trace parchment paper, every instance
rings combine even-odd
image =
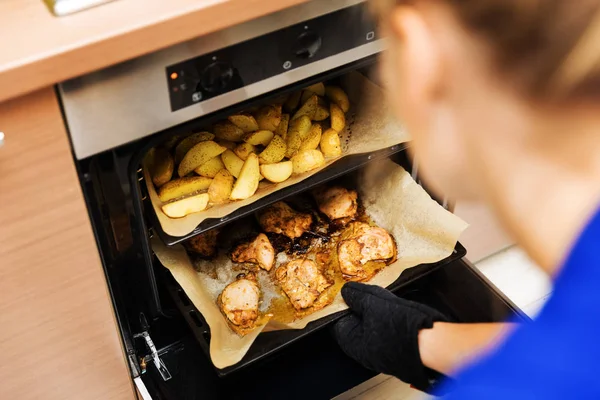
[[[163,204],[158,197],[149,175],[148,168],[144,168],[144,176],[150,198],[162,229],[171,236],[178,237],[183,236],[191,232],[204,220],[208,218],[221,218],[244,206],[248,205],[278,190],[295,184],[317,173],[339,159],[349,155],[371,152],[389,147],[410,140],[408,133],[398,124],[385,104],[383,90],[358,72],[351,72],[343,77],[341,86],[346,90],[352,106],[346,116],[347,122],[345,130],[340,134],[343,151],[342,157],[328,159],[324,166],[306,173],[294,176],[282,183],[274,184],[263,181],[255,194],[248,199],[219,205],[213,206],[201,212],[188,215],[182,218],[173,219],[165,215],[161,208]]]
[[[424,263],[430,263],[440,261],[451,254],[460,235],[468,227],[466,223],[440,206],[417,184],[403,168],[389,160],[383,160],[369,165],[363,174],[358,192],[367,212],[375,223],[392,233],[398,246],[398,260],[378,273],[369,283],[386,287],[393,283],[405,269]],[[211,329],[210,355],[215,367],[222,368],[235,364],[243,357],[258,334],[263,330],[292,329],[302,329],[310,322],[347,308],[339,292],[332,303],[321,310],[288,324],[270,323],[258,327],[248,335],[241,337],[234,333],[228,326],[216,303],[216,299],[220,291],[208,284],[211,280],[195,270],[183,247],[179,245],[167,247],[155,236],[152,240],[153,250],[162,264],[171,271],[174,277],[204,317]],[[233,274],[222,283],[222,287],[235,279]],[[230,263],[222,266],[225,272],[232,267]],[[282,264],[278,261],[274,268]]]

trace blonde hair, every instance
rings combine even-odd
[[[490,44],[496,59],[495,64],[499,72],[509,76],[522,87],[527,94],[538,99],[561,101],[600,99],[600,0],[370,0],[375,13],[383,20],[396,5],[412,4],[422,1],[444,1],[454,10],[458,18],[465,27]]]

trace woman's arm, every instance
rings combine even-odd
[[[458,370],[494,349],[515,326],[515,324],[501,323],[481,323],[475,324],[435,322],[432,329],[424,329],[419,332],[418,338],[419,350],[423,364],[432,369],[450,376]]]

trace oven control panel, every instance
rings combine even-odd
[[[168,66],[166,72],[171,110],[173,112],[218,96],[276,76],[361,46],[377,39],[376,27],[363,3],[337,11],[207,54]]]

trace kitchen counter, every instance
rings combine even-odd
[[[78,76],[194,38],[302,3],[308,0],[120,0],[64,17],[54,17],[41,0],[2,0],[0,4],[0,91],[0,102]]]

